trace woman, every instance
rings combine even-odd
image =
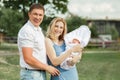
[[[79,44],[70,49],[66,51],[65,50],[66,45],[65,44],[63,39],[65,34],[66,34],[67,30],[67,28],[65,20],[61,18],[54,18],[51,22],[49,26],[47,31],[46,46],[48,58],[49,58],[48,61],[49,64],[54,66],[60,71],[60,75],[58,76],[51,76],[51,80],[78,80],[78,74],[76,68],[77,67],[70,68],[72,69],[66,70],[61,68],[60,65],[65,59],[71,55],[71,52],[81,52],[82,50]],[[75,58],[72,63],[74,63],[74,64],[78,61],[79,57],[79,56],[76,57],[75,55]],[[64,53],[64,54],[61,53],[65,52]]]

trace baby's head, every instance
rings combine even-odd
[[[74,38],[72,41],[72,43],[75,43],[80,44],[80,41],[78,39]]]

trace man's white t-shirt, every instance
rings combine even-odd
[[[36,28],[29,20],[20,30],[18,34],[18,46],[20,57],[20,66],[23,68],[34,69],[36,69],[27,64],[24,60],[22,51],[22,47],[29,47],[33,49],[33,54],[32,55],[38,60],[46,64],[47,64],[46,54],[45,41],[44,36],[42,32],[40,27]]]

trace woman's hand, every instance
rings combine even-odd
[[[72,63],[76,64],[76,63],[80,61],[81,57],[81,55],[77,55],[79,56],[73,56]]]
[[[78,62],[79,62],[82,56],[82,53],[78,54],[80,55],[76,55],[72,56],[72,60],[70,62],[71,67],[72,66]]]
[[[72,53],[73,52],[80,52],[81,53],[83,49],[80,44],[78,44],[74,46],[71,48]]]

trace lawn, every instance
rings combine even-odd
[[[77,67],[79,75],[80,80],[120,80],[120,55],[119,51],[118,53],[101,53],[97,52],[99,53],[84,53],[83,56],[82,60],[77,64]],[[19,62],[19,56],[17,55],[10,55],[8,56],[0,56],[0,80],[19,80],[19,69],[20,71]]]
[[[80,80],[120,80],[120,55],[119,51],[118,53],[101,53],[97,52],[99,53],[85,54],[84,54],[82,59],[80,63],[78,64],[77,65],[79,76]]]
[[[9,56],[0,56],[0,80],[19,80],[19,72],[20,68],[18,64],[19,63],[19,59],[18,55],[13,55]]]

